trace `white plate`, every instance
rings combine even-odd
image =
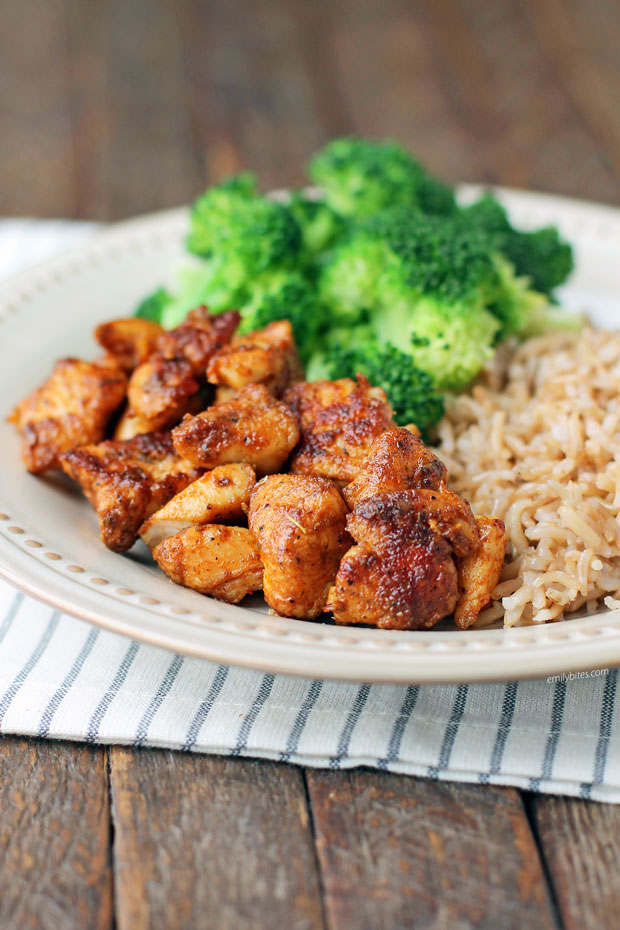
[[[550,625],[509,630],[457,631],[446,624],[429,632],[403,632],[353,628],[285,619],[267,614],[259,599],[242,608],[224,604],[172,584],[156,569],[139,545],[123,557],[109,551],[99,542],[96,515],[68,480],[58,476],[40,480],[26,473],[20,461],[18,436],[3,419],[17,401],[41,381],[57,357],[72,355],[92,357],[98,352],[91,334],[98,321],[129,314],[139,298],[160,283],[181,255],[188,212],[175,210],[123,223],[95,236],[86,245],[12,279],[0,288],[0,569],[0,575],[27,592],[67,612],[111,630],[182,653],[273,672],[371,682],[450,682],[517,679],[620,664],[620,611],[611,611]],[[562,297],[568,306],[587,309],[597,323],[615,328],[620,317],[620,210],[530,193],[499,191],[516,222],[528,227],[554,222],[575,245],[578,269]],[[468,187],[463,196],[472,197],[477,189]]]

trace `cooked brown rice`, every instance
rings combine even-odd
[[[492,606],[482,613],[477,625],[487,625],[503,615],[505,627],[565,619],[565,614],[582,608],[593,613],[603,604],[611,608],[620,608],[620,334],[588,330],[578,334],[556,333],[524,342],[508,357],[498,360],[472,392],[451,398],[439,429],[441,444],[437,451],[448,467],[451,486],[471,502],[474,513],[495,515],[505,520],[508,540],[508,560]]]

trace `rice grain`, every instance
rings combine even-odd
[[[620,334],[587,329],[579,333],[552,333],[502,351],[470,393],[449,398],[445,418],[440,422],[438,452],[448,468],[451,488],[469,500],[475,513],[501,517],[507,526],[508,558],[492,605],[482,613],[476,625],[485,627],[503,615],[505,627],[561,620],[579,608],[592,613],[604,606],[620,610]]]

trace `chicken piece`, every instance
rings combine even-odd
[[[292,459],[291,469],[293,473],[326,477],[345,483],[352,481],[365,461],[372,441],[383,431],[393,426],[391,408],[382,389],[371,387],[366,378],[358,375],[357,382],[347,378],[335,381],[321,380],[309,383],[304,382],[293,386],[285,392],[283,399],[297,415],[301,425],[301,442]]]
[[[264,595],[270,606],[280,615],[302,619],[312,619],[318,616],[324,608],[329,588],[335,578],[340,560],[351,544],[351,540],[345,529],[347,508],[339,489],[332,481],[321,478],[280,474],[264,478],[257,486],[252,496],[249,514],[249,526],[257,538],[264,567]]]
[[[237,394],[237,391],[234,389],[224,385],[216,386],[215,397],[215,402],[220,403],[230,400]]]
[[[230,388],[237,391],[249,384],[263,382],[275,396],[280,396],[287,387],[303,378],[303,372],[295,344],[291,325],[288,319],[271,323],[263,329],[241,336],[235,336],[229,345],[223,348],[212,357],[207,368],[207,379],[213,384]]]
[[[119,367],[130,372],[145,361],[155,350],[157,339],[164,332],[161,326],[149,320],[134,317],[114,320],[99,325],[95,330],[95,338],[114,360]]]
[[[347,625],[363,624],[385,629],[409,630],[428,629],[452,612],[458,596],[456,569],[447,543],[428,529],[390,553],[381,556],[362,545],[355,545],[343,556],[334,584],[330,589],[325,610],[332,612],[336,623]]]
[[[366,460],[351,483],[343,491],[344,498],[352,509],[356,503],[382,493],[393,491],[403,491],[416,488],[439,489],[444,487],[447,473],[445,466],[424,443],[407,428],[394,428],[382,432],[370,445]]]
[[[174,582],[230,603],[238,603],[247,595],[262,587],[263,568],[256,541],[252,533],[246,528],[208,524],[203,526],[191,527],[159,543],[153,551],[153,555],[160,567]]]
[[[492,601],[492,592],[499,582],[503,566],[506,550],[505,526],[501,520],[487,516],[476,517],[481,544],[479,549],[468,556],[457,561],[458,586],[460,594],[454,613],[456,625],[463,629],[467,629],[474,623],[480,613]]]
[[[134,371],[130,379],[128,389],[128,406],[117,424],[114,435],[115,440],[128,440],[140,434],[167,430],[178,423],[186,413],[199,411],[204,405],[199,393],[200,385],[193,375],[190,363],[182,358],[165,359],[156,353]]]
[[[64,454],[61,458],[62,469],[78,483],[98,514],[102,541],[111,550],[121,552],[130,548],[135,541],[141,524],[170,499],[202,474],[202,470],[179,457],[175,451],[169,433],[153,433],[138,436],[125,442],[110,441],[79,447]]]
[[[128,407],[117,425],[114,438],[118,440],[127,440],[142,433],[166,430],[177,424],[185,414],[198,412],[205,406],[198,392],[205,379],[205,368],[212,354],[224,346],[230,338],[240,319],[237,310],[212,316],[204,306],[190,312],[182,324],[171,331],[161,333],[156,342],[156,351],[132,373],[128,389]]]
[[[429,628],[453,611],[458,599],[458,581],[453,552],[473,553],[479,546],[476,525],[466,502],[451,493],[421,489],[383,494],[358,503],[347,521],[347,528],[357,543],[343,556],[334,584],[329,593],[326,609],[332,611],[336,622],[342,624],[364,623],[383,628],[407,630]]]
[[[71,357],[57,362],[51,375],[42,385],[21,401],[8,418],[22,434],[22,458],[28,470],[34,473],[40,473],[53,468],[59,468],[61,454],[77,446],[102,440],[111,416],[123,402],[127,385],[126,374],[115,366],[81,361]]]
[[[164,539],[174,535],[182,530],[195,525],[241,519],[245,515],[256,481],[254,470],[247,464],[230,464],[217,467],[199,478],[174,497],[144,523],[140,530],[140,537],[152,549]]]
[[[191,365],[193,374],[202,381],[205,377],[205,370],[213,354],[222,349],[229,341],[240,321],[240,314],[236,311],[228,311],[218,314],[210,314],[206,307],[202,306],[190,312],[182,323],[175,329],[162,333],[157,342],[157,350],[165,359],[184,358]]]
[[[394,526],[398,526],[402,520],[408,524],[417,522],[426,524],[434,532],[444,537],[449,543],[455,555],[464,559],[480,547],[480,538],[475,519],[468,502],[447,488],[441,490],[417,489],[401,492],[387,492],[359,502],[349,516],[347,526],[355,540],[367,542],[375,551],[381,551],[386,545],[390,545]]]
[[[262,475],[277,472],[287,459],[299,439],[299,426],[296,418],[287,405],[275,399],[264,385],[249,385],[241,390],[230,400],[216,404],[194,417],[187,416],[172,432],[175,447],[180,455],[207,469],[231,462],[244,462],[253,466]]]

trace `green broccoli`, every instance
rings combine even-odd
[[[411,210],[396,209],[377,215],[359,228],[343,246],[337,249],[318,280],[321,301],[332,311],[334,323],[361,322],[371,327],[376,342],[390,344],[411,357],[413,364],[427,373],[441,389],[460,390],[472,380],[493,353],[494,340],[500,324],[486,307],[498,287],[497,271],[484,236],[468,235],[450,218],[429,217]],[[323,338],[323,351],[328,353],[332,337],[330,330]],[[354,329],[348,346],[357,347]]]
[[[363,232],[351,236],[335,249],[331,257],[320,271],[318,281],[319,296],[329,308],[335,325],[340,326],[345,324],[354,325],[368,318],[369,313],[378,305],[379,299],[378,288],[380,277],[395,258],[388,245],[378,237]]]
[[[300,228],[302,244],[301,249],[303,259],[309,264],[322,253],[332,248],[335,243],[343,234],[346,228],[344,220],[324,201],[311,196],[302,190],[292,192],[289,207]]]
[[[550,296],[554,289],[564,282],[573,270],[574,264],[573,253],[570,244],[563,240],[555,227],[546,227],[530,232],[514,230],[505,243],[504,253],[514,266],[517,275],[527,277],[534,290]]]
[[[468,206],[462,207],[459,211],[458,218],[464,227],[477,230],[495,238],[500,242],[512,232],[512,226],[508,218],[507,211],[490,192],[486,192],[483,196]]]
[[[498,253],[494,256],[498,275],[498,283],[497,290],[488,308],[500,323],[500,327],[496,335],[496,343],[512,335],[521,336],[527,328],[530,317],[535,311],[537,307],[550,305],[547,297],[532,290],[529,285],[529,279],[524,277],[518,277],[515,273],[513,265],[505,258]]]
[[[454,392],[463,390],[478,374],[484,365],[494,354],[495,338],[500,326],[498,320],[475,299],[466,299],[450,304],[435,296],[429,296],[412,302],[408,308],[402,307],[409,318],[406,323],[390,314],[385,314],[379,319],[377,328],[379,339],[388,341],[391,337],[400,349],[409,353],[415,365],[431,375],[438,388]]]
[[[450,215],[456,212],[457,207],[454,189],[450,186],[428,174],[424,173],[419,180],[416,195],[416,206],[424,213],[434,215]]]
[[[191,210],[190,229],[187,239],[187,247],[190,252],[206,259],[219,258],[225,255],[229,259],[234,256],[244,267],[249,276],[274,266],[294,261],[300,249],[301,237],[299,227],[288,207],[280,203],[262,196],[256,192],[254,177],[247,173],[212,187],[196,200]]]
[[[492,247],[512,264],[516,277],[527,277],[531,288],[539,293],[550,296],[555,288],[565,281],[573,269],[573,254],[571,246],[562,239],[556,227],[546,227],[532,231],[524,231],[514,228],[508,218],[506,209],[488,192],[476,202],[460,211],[460,221],[465,228],[474,229],[489,236]]]
[[[453,189],[432,176],[401,144],[349,137],[334,140],[312,158],[309,175],[322,190],[321,198],[301,190],[282,203],[259,194],[254,174],[241,174],[207,190],[193,205],[186,245],[193,259],[178,271],[170,290],[161,288],[141,303],[136,313],[170,328],[179,324],[193,307],[204,303],[215,313],[237,306],[242,314],[242,333],[281,319],[290,320],[309,379],[363,373],[386,389],[401,424],[410,420],[427,430],[444,410],[439,392],[463,390],[476,376],[499,342],[512,334],[522,338],[552,329],[580,327],[582,318],[555,308],[553,291],[572,271],[572,250],[553,226],[529,232],[514,228],[503,206],[489,193],[465,208],[457,205]]]
[[[173,298],[165,288],[161,287],[143,299],[138,305],[134,313],[135,316],[161,324],[167,306]]]
[[[209,188],[193,202],[190,213],[190,228],[186,238],[186,247],[189,252],[202,257],[209,256],[219,247],[222,235],[227,239],[231,233],[231,226],[240,212],[258,197],[256,177],[251,173],[246,172],[227,179]]]
[[[272,322],[285,319],[290,321],[301,359],[305,362],[315,349],[324,311],[318,302],[314,287],[301,272],[285,270],[276,270],[257,277],[251,287],[248,300],[240,308],[242,319],[240,333],[262,328]]]
[[[164,328],[169,329],[176,327],[184,320],[188,312],[201,305],[208,306],[211,312],[217,314],[229,309],[237,308],[248,299],[248,288],[244,269],[231,260],[231,262],[192,264],[178,266],[173,277],[173,285],[166,301],[162,308],[160,323]]]
[[[562,240],[555,228],[549,227],[531,232],[518,231],[511,225],[504,207],[489,193],[471,205],[460,210],[458,219],[464,230],[471,230],[488,238],[488,250],[493,255],[498,274],[498,290],[488,307],[502,324],[496,338],[498,342],[512,334],[523,338],[552,329],[573,329],[581,327],[582,317],[555,309],[551,303],[553,289],[564,281],[573,267],[572,249],[569,244]]]
[[[357,338],[352,348],[338,341],[330,345],[325,357],[325,375],[331,378],[348,377],[355,378],[357,374],[364,374],[373,385],[382,385],[394,411],[394,418],[399,425],[415,424],[427,440],[429,429],[440,420],[444,413],[443,397],[437,392],[431,377],[415,365],[411,356],[390,344],[378,345],[376,341],[357,343]]]
[[[268,270],[293,266],[299,259],[301,236],[299,227],[288,207],[256,193],[254,176],[244,174],[211,188],[195,202],[191,212],[190,231],[187,241],[188,250],[205,260],[200,264],[180,271],[177,286],[177,296],[165,316],[166,325],[177,325],[187,310],[199,303],[206,303],[214,313],[234,306],[240,306],[248,300],[251,286],[256,276]]]
[[[345,137],[331,141],[311,159],[309,170],[310,177],[322,190],[327,204],[340,215],[357,219],[364,219],[380,211],[396,205],[418,208],[430,212],[449,213],[455,209],[454,195],[450,188],[428,175],[418,161],[399,143],[391,141],[377,142],[354,137]]]
[[[162,316],[162,324],[169,329],[181,323],[188,311],[201,304],[207,304],[211,311],[217,313],[229,308],[243,305],[250,300],[250,292],[256,277],[268,271],[295,266],[300,262],[301,234],[299,226],[288,207],[257,194],[254,175],[243,174],[208,189],[192,206],[187,249],[197,257],[193,263],[179,268]]]
[[[472,230],[463,229],[453,217],[432,217],[404,208],[397,207],[379,214],[360,227],[360,234],[385,244],[391,253],[387,268],[393,281],[399,280],[420,294],[435,293],[442,301],[452,302],[464,299],[485,301],[494,291],[496,286],[496,272],[492,255],[489,251],[487,237]]]
[[[509,335],[515,335],[521,339],[544,334],[545,332],[561,330],[578,331],[584,326],[584,316],[580,313],[567,311],[550,302],[546,295],[531,289],[528,277],[517,277],[510,262],[499,256],[496,261],[500,281],[497,295],[489,309],[500,320],[501,328],[496,338],[497,342]]]

